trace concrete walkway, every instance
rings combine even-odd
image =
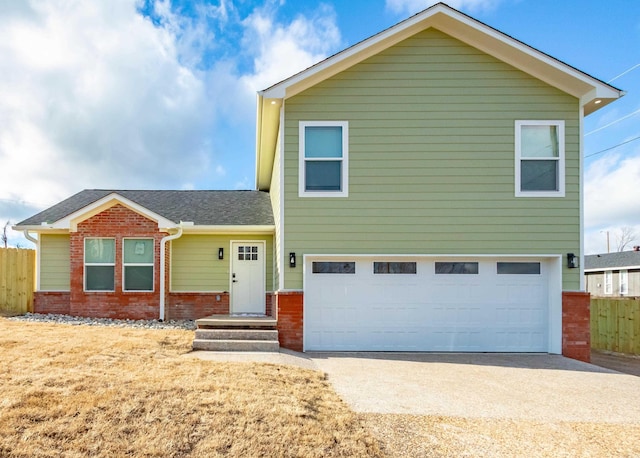
[[[263,353],[195,352],[190,356],[219,361],[248,361],[291,364],[311,369],[318,369],[328,374],[328,379],[342,399],[356,412],[432,415],[472,418],[501,418],[541,421],[573,421],[640,424],[640,378],[555,355],[391,353],[298,353],[284,350],[279,353]]]

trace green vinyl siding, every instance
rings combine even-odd
[[[273,235],[240,235],[233,234],[229,235],[185,235],[171,242],[171,292],[216,292],[229,290],[230,273],[229,269],[231,257],[231,241],[266,241],[265,245],[266,291],[273,291]],[[224,260],[218,260],[218,248],[224,248]]]
[[[525,254],[565,255],[569,252],[579,253],[579,100],[511,66],[436,30],[431,29],[420,33],[286,100],[284,134],[285,253],[295,252],[300,259],[303,254]],[[349,125],[349,198],[298,198],[298,127],[300,121],[347,121]],[[566,191],[564,198],[533,198],[515,197],[515,120],[563,120],[565,124],[565,165]],[[285,289],[302,289],[302,269],[285,266]],[[563,269],[563,290],[579,290],[579,269]]]
[[[40,234],[40,251],[39,255],[40,263],[40,291],[70,291],[70,236],[67,234]]]

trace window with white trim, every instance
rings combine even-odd
[[[86,238],[84,242],[84,287],[85,291],[104,291],[113,292],[115,288],[115,238]]]
[[[123,241],[123,291],[153,291],[154,287],[154,240],[150,238],[125,238]]]
[[[299,197],[348,197],[348,121],[300,121],[299,126]]]
[[[515,121],[515,148],[516,152],[515,171],[515,195],[523,197],[563,197],[565,193],[565,154],[564,121],[526,121]]]
[[[613,290],[612,285],[612,280],[613,274],[612,276],[612,271],[605,271],[604,274],[604,294],[611,295]]]
[[[628,270],[620,270],[619,273],[619,294],[622,295],[628,294]]]

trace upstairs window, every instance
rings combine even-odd
[[[114,282],[115,276],[115,239],[111,238],[86,238],[84,249],[84,285],[85,291],[107,291],[112,292],[115,288]]]
[[[515,144],[516,154],[515,173],[516,196],[527,197],[561,197],[565,196],[564,159],[565,155],[564,134],[564,121],[515,121]]]
[[[307,121],[299,123],[299,197],[348,197],[348,121]]]

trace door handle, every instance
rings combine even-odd
[[[234,273],[232,273],[232,282],[235,283],[237,282],[236,278],[236,274]]]

